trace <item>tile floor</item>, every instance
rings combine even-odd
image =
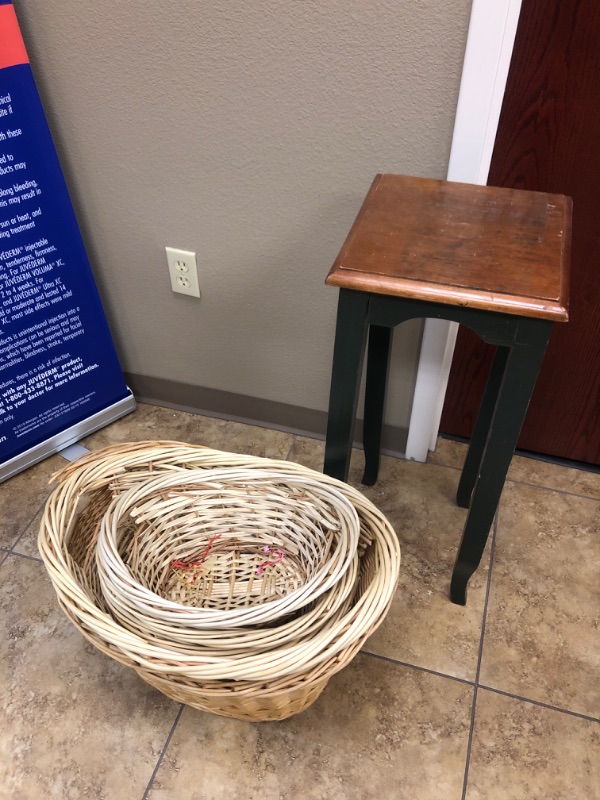
[[[0,725],[0,799],[101,798],[108,800],[269,800],[298,799],[501,800],[592,800],[600,796],[600,475],[515,458],[487,552],[470,586],[467,608],[452,606],[447,597],[449,578],[465,512],[452,502],[465,446],[442,440],[428,465],[384,459],[380,481],[365,493],[388,515],[399,536],[404,557],[397,597],[388,618],[351,665],[332,679],[321,698],[305,713],[282,723],[247,724],[205,714],[173,703],[88,644],[61,614],[36,549],[37,526],[52,472],[65,462],[57,455],[0,486],[0,690],[4,717]],[[229,450],[295,460],[320,470],[324,444],[285,433],[141,405],[135,413],[83,441],[90,450],[111,442],[147,439],[177,439]],[[353,455],[352,482],[359,481],[361,453]]]

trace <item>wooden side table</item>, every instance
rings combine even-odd
[[[373,484],[377,479],[392,328],[409,319],[432,317],[459,322],[473,329],[485,342],[496,345],[496,353],[459,484],[456,502],[469,510],[451,581],[450,596],[454,603],[465,604],[467,583],[480,561],[554,321],[568,320],[568,271],[570,247],[571,201],[565,196],[384,174],[376,177],[325,283],[340,287],[324,466],[325,473],[347,481],[358,395],[368,331],[367,373],[364,418],[365,484]]]

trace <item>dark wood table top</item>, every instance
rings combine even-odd
[[[568,283],[572,202],[570,198],[560,195],[458,183],[388,174],[376,176],[345,242],[326,280],[327,284],[349,289],[562,321],[568,320]]]

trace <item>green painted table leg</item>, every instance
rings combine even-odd
[[[392,329],[387,327],[371,325],[369,329],[369,334],[363,434],[363,439],[365,462],[365,467],[362,483],[366,485],[373,485],[377,480],[380,463],[381,442],[389,366],[389,357],[392,334]]]
[[[358,398],[358,392],[363,363],[366,341],[369,294],[341,289],[339,295],[327,429],[324,468],[325,474],[346,481],[348,476]]]
[[[462,605],[466,604],[466,592],[468,580],[479,565],[499,502],[505,479],[540,368],[551,329],[551,323],[535,321],[523,325],[523,341],[529,341],[529,346],[518,344],[511,348],[505,363],[496,404],[481,462],[479,473],[473,491],[469,510],[453,573],[450,592],[452,601]]]

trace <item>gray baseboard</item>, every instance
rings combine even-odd
[[[271,428],[314,438],[325,439],[327,412],[284,403],[145,375],[125,373],[125,379],[138,401],[203,415]],[[404,456],[409,429],[385,424],[382,437],[382,451],[399,458]],[[362,439],[362,420],[358,420],[355,433],[356,444],[360,446]]]

